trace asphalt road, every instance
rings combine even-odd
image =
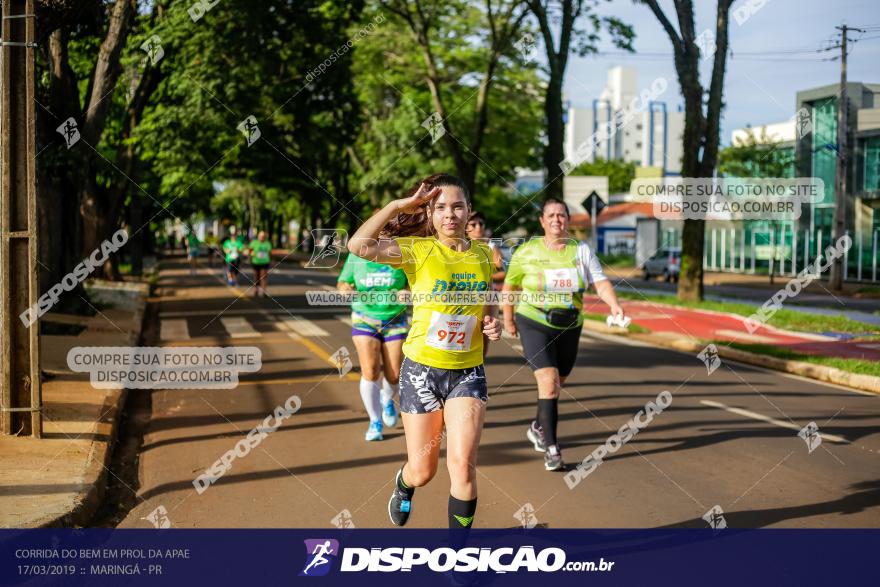
[[[560,400],[559,438],[569,471],[665,390],[672,394],[671,404],[571,490],[561,473],[545,472],[540,456],[525,439],[525,431],[535,412],[536,389],[516,339],[505,338],[492,346],[487,362],[490,398],[478,463],[479,502],[475,527],[516,527],[523,523],[557,527],[625,528],[630,527],[707,526],[702,516],[717,505],[730,527],[880,527],[880,397],[724,360],[711,374],[696,356],[612,338],[583,335],[578,361]],[[268,299],[253,300],[245,290],[225,287],[219,267],[190,276],[180,260],[162,264],[155,333],[164,335],[161,345],[257,345],[263,352],[263,369],[245,376],[236,390],[170,390],[130,392],[150,395],[148,422],[139,456],[137,504],[120,523],[119,527],[152,527],[147,516],[162,505],[173,527],[329,527],[343,523],[361,527],[389,527],[386,506],[394,473],[405,458],[402,426],[387,432],[384,442],[366,443],[363,438],[368,422],[357,391],[357,368],[342,378],[329,359],[342,346],[353,351],[345,309],[306,307],[304,291],[333,287],[333,273],[287,268],[272,273]],[[222,477],[199,495],[192,482],[292,395],[299,395],[303,406],[245,456],[236,458]],[[440,472],[429,485],[416,491],[409,527],[445,527],[448,478],[442,462]],[[821,442],[811,450],[798,432],[812,421],[818,426]]]

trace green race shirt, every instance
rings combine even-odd
[[[243,243],[237,239],[228,239],[222,244],[226,262],[238,261],[244,248]]]
[[[558,251],[548,249],[542,238],[534,238],[518,247],[512,256],[505,279],[505,284],[521,287],[524,294],[536,294],[548,292],[571,294],[571,303],[566,303],[560,300],[543,303],[521,301],[517,308],[517,313],[550,327],[544,311],[554,308],[577,309],[579,313],[578,324],[582,324],[583,318],[581,313],[585,286],[577,266],[577,242],[571,241],[566,244],[565,248]]]
[[[349,254],[337,281],[353,284],[358,292],[366,291],[377,292],[399,291],[407,287],[407,280],[406,275],[402,269],[396,269],[391,266],[366,260],[355,255]],[[366,315],[372,318],[387,321],[397,316],[406,309],[405,304],[389,303],[367,303],[356,301],[352,303],[352,310]]]
[[[260,241],[256,239],[250,243],[248,248],[251,250],[251,260],[253,265],[269,265],[271,258],[272,244],[268,241]]]

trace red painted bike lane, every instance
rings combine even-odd
[[[699,339],[727,341],[748,344],[762,344],[786,347],[792,351],[808,354],[867,360],[880,361],[880,341],[845,341],[822,335],[781,330],[761,324],[752,334],[747,330],[744,317],[724,313],[671,306],[645,301],[622,300],[621,304],[634,323],[656,333],[671,333]],[[595,296],[584,296],[584,311],[590,313],[607,313],[607,307]]]

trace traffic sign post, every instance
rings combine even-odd
[[[597,217],[606,206],[605,202],[601,198],[598,193],[594,190],[581,203],[585,210],[587,210],[591,217],[591,236],[590,234],[591,247],[594,253],[597,253],[598,239],[598,234]]]

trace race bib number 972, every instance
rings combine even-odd
[[[427,335],[426,344],[431,347],[443,350],[462,351],[468,351],[471,347],[471,342],[477,322],[477,317],[473,315],[454,315],[433,311]]]

